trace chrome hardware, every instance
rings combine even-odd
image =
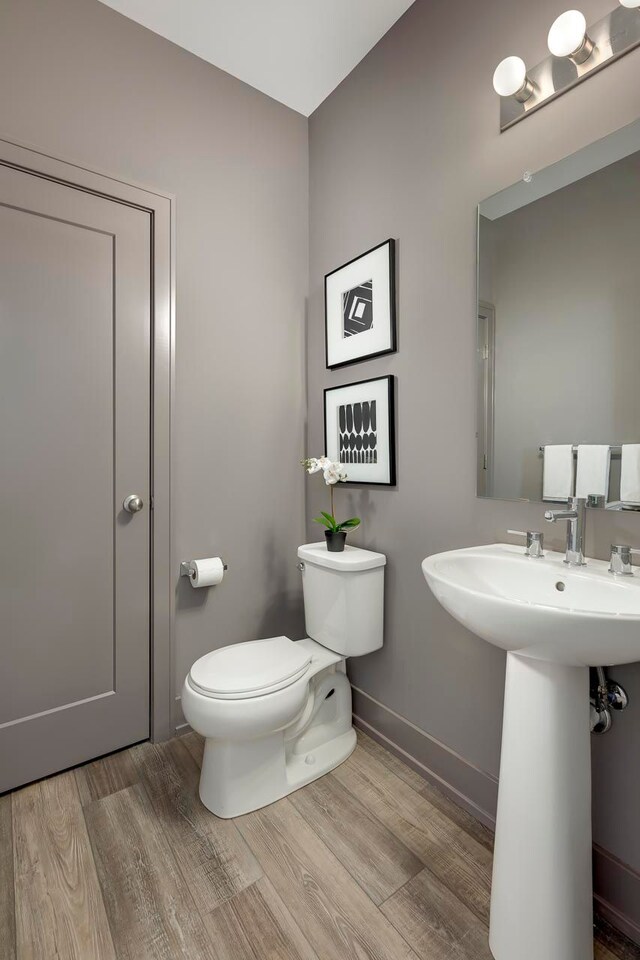
[[[543,550],[544,538],[543,533],[535,531],[527,531],[507,530],[508,534],[521,537],[526,538],[526,542],[525,555],[532,558],[544,558]]]
[[[609,709],[605,706],[598,709],[593,701],[590,702],[590,728],[591,732],[597,735],[603,734],[609,731],[612,725],[612,718]]]
[[[628,695],[622,686],[613,680],[609,680],[607,686],[607,695],[610,708],[617,711],[622,711],[628,706],[629,702]]]
[[[304,572],[305,568],[305,566],[304,562],[300,561],[297,564],[297,568],[300,572]]]
[[[192,565],[193,561],[181,561],[180,564],[180,575],[181,577],[185,576],[191,579],[194,572],[192,569]],[[222,560],[223,566],[223,570],[226,572],[228,569],[228,565]]]
[[[567,503],[568,509],[554,511],[548,509],[544,515],[545,520],[552,523],[561,520],[568,520],[565,564],[572,566],[580,566],[585,565],[583,549],[586,514],[586,498],[569,497]]]
[[[126,497],[123,502],[123,509],[130,514],[136,513],[143,509],[144,504],[142,498],[134,493]]]
[[[600,509],[605,507],[606,501],[604,495],[589,494],[587,498],[587,507],[591,509]]]
[[[611,457],[615,459],[615,458],[620,459],[622,450],[622,445],[618,444],[613,444],[609,446]],[[539,454],[543,456],[544,455],[545,445],[539,445],[538,450]],[[572,449],[573,455],[576,456],[578,451],[578,444],[573,444]]]
[[[568,57],[577,67],[585,63],[591,56],[595,48],[594,41],[585,33],[584,39],[578,48],[572,53]]]
[[[609,572],[615,576],[633,576],[634,574],[632,563],[632,555],[639,553],[640,551],[627,545],[617,544],[611,544],[611,550]]]
[[[604,667],[595,667],[597,681],[596,685],[592,687],[590,700],[591,732],[598,734],[606,733],[612,726],[612,710],[619,712],[625,710],[629,702],[627,693],[621,685],[614,680],[607,678]]]

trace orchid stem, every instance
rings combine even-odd
[[[334,523],[335,521],[334,508],[334,488],[332,484],[330,487],[330,509],[331,515],[334,519]]]

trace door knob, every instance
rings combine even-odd
[[[142,498],[134,493],[126,497],[123,502],[123,507],[125,511],[131,514],[136,513],[142,510],[144,504]]]

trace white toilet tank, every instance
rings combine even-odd
[[[308,636],[323,646],[345,657],[351,657],[370,653],[383,645],[384,577],[385,555],[346,545],[344,552],[334,553],[327,551],[325,542],[302,545],[298,550],[302,573],[306,626]]]

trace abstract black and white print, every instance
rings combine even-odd
[[[351,337],[372,329],[373,323],[373,281],[370,279],[343,293],[342,302],[343,328],[343,337]]]
[[[344,465],[347,485],[366,483],[388,485],[395,485],[395,376],[382,376],[372,379],[324,389],[324,430],[326,455],[333,460],[338,460]]]
[[[378,464],[378,444],[377,429],[376,400],[365,401],[340,405],[338,411],[339,435],[339,459],[344,464]]]
[[[389,239],[325,275],[325,326],[326,366],[331,369],[396,351],[396,337],[395,240]]]

